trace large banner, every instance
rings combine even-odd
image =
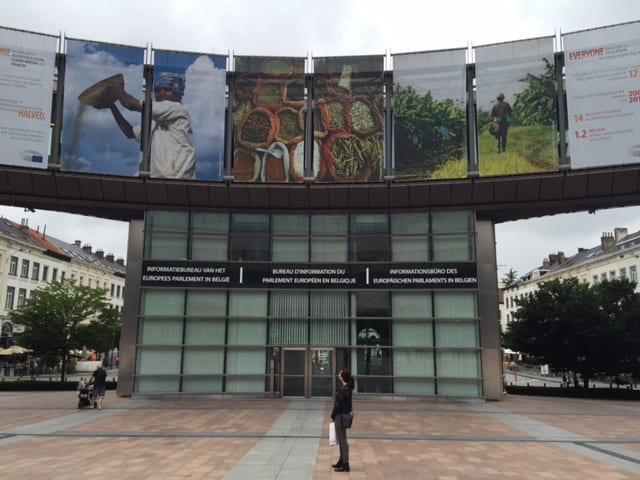
[[[447,51],[394,55],[393,60],[394,85],[393,94],[394,134],[394,172],[396,180],[412,180],[466,178],[467,173],[466,84],[466,50],[451,50]]]
[[[475,49],[476,65],[476,84],[479,172],[481,176],[508,175],[554,171],[558,170],[558,148],[556,89],[556,82],[554,62],[553,37],[541,38],[479,47]]]
[[[142,106],[140,100],[143,89],[143,73],[144,49],[76,40],[67,40],[67,49],[65,75],[61,169],[67,171],[133,176],[139,174],[141,157],[139,142]]]
[[[234,144],[233,163],[234,181],[241,182],[284,183],[291,182],[298,183],[303,182],[305,174],[304,155],[304,117],[305,111],[304,58],[286,57],[235,57],[234,111]]]
[[[384,80],[383,74],[384,62],[383,56],[364,56],[360,57],[331,57],[314,59],[313,110],[314,155],[313,175],[315,182],[368,182],[381,181],[384,157],[384,136],[383,106]]]
[[[572,168],[596,167],[640,162],[640,23],[629,24],[563,35],[565,54],[566,87],[567,93],[569,154]]]
[[[53,37],[12,30],[0,29],[0,141],[3,150],[0,160],[3,164],[25,167],[47,168],[50,140],[51,111],[56,48],[57,39]]]
[[[152,121],[150,136],[150,177],[155,178],[174,178],[219,181],[223,180],[226,73],[226,57],[210,55],[154,50],[154,91],[151,111]]]

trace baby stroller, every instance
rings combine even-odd
[[[81,409],[84,407],[89,406],[95,407],[95,401],[93,397],[93,384],[89,384],[85,385],[80,385],[77,393],[78,399],[78,408]]]

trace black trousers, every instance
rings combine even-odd
[[[341,419],[341,415],[339,413],[334,420],[335,424],[336,436],[340,451],[340,455],[339,459],[344,463],[349,464],[349,446],[347,440],[347,429],[342,427]]]

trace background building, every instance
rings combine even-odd
[[[37,290],[52,281],[61,281],[67,279],[75,279],[79,284],[108,290],[107,294],[111,307],[122,313],[126,269],[123,259],[115,259],[111,253],[106,255],[100,250],[93,252],[90,245],[83,245],[80,240],[70,244],[46,235],[46,226],[42,231],[31,229],[25,219],[19,224],[4,218],[0,218],[0,291],[4,293],[0,316],[0,323],[2,327],[2,344],[6,345],[12,343],[12,336],[21,332],[20,326],[11,324],[8,317],[9,312],[25,303]]]
[[[638,283],[638,265],[640,265],[640,232],[629,234],[627,228],[615,228],[613,233],[607,232],[602,234],[599,245],[591,248],[578,248],[578,253],[570,257],[566,257],[563,251],[549,255],[542,264],[522,276],[512,285],[502,288],[503,296],[503,301],[500,305],[501,328],[505,331],[517,308],[517,300],[530,295],[537,290],[540,283],[556,279],[562,280],[571,277],[575,277],[580,281],[594,285],[603,280],[622,279],[627,278],[631,281],[636,283],[636,291],[640,292],[640,287]]]

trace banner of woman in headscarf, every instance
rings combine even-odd
[[[140,127],[141,121],[141,108],[135,110],[121,109],[122,92],[127,92],[133,97],[140,99],[143,91],[143,77],[144,49],[140,48],[67,39],[66,53],[61,161],[61,169],[67,171],[132,176],[137,176],[140,170],[142,155],[139,143],[123,134],[114,120],[114,110],[121,111],[122,118],[127,124]]]
[[[238,56],[235,60],[235,79],[233,87],[234,126],[233,174],[235,182],[279,183],[302,183],[305,175],[304,153],[305,101],[304,67],[305,59],[298,57],[260,57]]]
[[[3,148],[3,153],[0,162],[9,165],[44,169],[48,167],[48,162],[51,128],[51,111],[57,37],[0,28],[0,142]]]
[[[397,54],[393,56],[394,175],[396,181],[413,180],[467,178],[466,50],[465,49],[417,53]]]
[[[384,127],[383,110],[384,78],[383,74],[384,64],[384,56],[357,56],[355,57],[314,57],[313,103],[313,178],[315,182],[373,182],[382,180],[384,156]]]
[[[150,178],[170,178],[195,180],[222,181],[224,166],[224,142],[226,75],[226,56],[154,50],[153,91],[149,145]]]
[[[534,39],[475,47],[477,120],[477,134],[479,174],[483,176],[508,175],[554,171],[558,170],[558,136],[553,36]]]
[[[640,21],[616,26],[572,33],[563,35],[567,98],[569,154],[572,168],[583,168],[634,163],[640,162]]]

